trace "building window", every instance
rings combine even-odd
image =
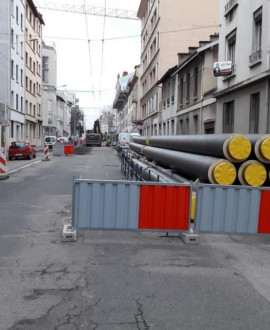
[[[21,68],[21,84],[23,87],[23,70]]]
[[[166,98],[167,102],[166,100],[167,104],[167,107],[171,106],[170,105],[170,83],[168,83],[166,89]]]
[[[254,64],[260,61],[261,57],[262,36],[262,8],[260,8],[254,13],[253,18],[253,30],[252,49],[252,53],[250,56],[249,61],[250,59],[250,64]]]
[[[14,93],[15,92],[11,91],[11,96],[9,97],[11,97],[10,101],[10,105],[13,110],[14,106]]]
[[[19,97],[17,93],[16,96],[16,110],[19,110]]]
[[[15,61],[11,60],[11,78],[14,79],[14,62]]]
[[[11,138],[14,138],[14,121],[11,121],[10,130]]]
[[[189,102],[190,98],[190,74],[189,72],[186,76],[186,101]]]
[[[194,132],[195,134],[199,134],[199,124],[198,115],[194,115],[193,119],[194,125]]]
[[[204,133],[207,134],[214,134],[215,132],[215,121],[211,120],[210,121],[204,122]]]
[[[21,19],[20,24],[22,32],[23,30],[23,23],[24,19],[23,18],[23,14],[21,14]]]
[[[19,72],[18,65],[16,65],[16,81],[18,84],[19,80]]]
[[[259,117],[260,99],[260,93],[254,93],[256,94],[252,94],[250,98],[250,112],[249,129],[249,133],[254,134],[260,133],[259,132]]]
[[[48,79],[49,63],[49,58],[45,56],[43,56],[42,59],[42,81],[46,83],[50,82],[48,81],[49,77]]]
[[[229,101],[231,102],[224,103],[223,110],[223,133],[233,133],[234,131],[234,101]]]
[[[184,85],[184,81],[182,77],[180,80],[180,98],[179,96],[180,102],[180,108],[183,104],[183,99]]]
[[[19,54],[19,44],[18,35],[16,35],[16,53]]]
[[[11,15],[14,16],[14,0],[11,0]]]
[[[19,24],[19,10],[17,5],[16,8],[16,23]]]
[[[194,70],[194,98],[197,98],[198,96],[198,68],[197,66]]]
[[[227,60],[232,62],[232,73],[235,73],[235,59],[236,41],[236,30],[233,31],[233,32],[228,35],[226,39],[227,41]]]
[[[174,135],[175,133],[175,122],[173,119],[171,122],[171,135]]]
[[[11,29],[11,46],[14,47],[14,31],[15,30]]]
[[[21,112],[23,112],[23,104],[24,100],[23,102],[23,97],[21,97]]]
[[[174,97],[175,91],[175,78],[173,78],[171,86],[171,104],[174,105],[175,99],[175,95]]]

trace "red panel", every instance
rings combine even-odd
[[[151,229],[182,230],[188,230],[189,219],[190,187],[164,186],[148,186],[144,185],[140,187],[139,222],[138,229]]]
[[[65,155],[74,154],[74,146],[72,145],[64,145],[64,153]]]
[[[270,191],[262,191],[261,194],[260,209],[258,225],[258,233],[270,233]]]

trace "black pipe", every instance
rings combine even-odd
[[[159,164],[164,166],[169,167],[180,173],[181,175],[189,177],[195,180],[198,179],[203,182],[209,182],[219,184],[231,184],[235,181],[236,175],[236,170],[233,164],[227,160],[223,159],[220,159],[208,156],[204,156],[196,154],[186,153],[178,151],[146,146],[143,149],[143,154],[149,159],[153,160]]]
[[[133,142],[148,146],[174,150],[196,154],[204,155],[221,158],[225,158],[233,162],[241,162],[246,160],[249,156],[251,152],[251,143],[244,135],[238,134],[213,134],[209,135],[184,135],[162,136],[140,137],[135,137]]]

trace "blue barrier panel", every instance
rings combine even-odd
[[[92,182],[85,180],[78,180],[74,182],[73,203],[73,227],[80,229],[137,229],[138,224],[139,185],[128,182],[115,181],[107,182]]]
[[[258,218],[260,203],[260,197],[261,191],[258,187],[232,186],[224,186],[216,185],[198,184],[197,189],[195,223],[195,231],[198,232],[244,234],[257,234],[258,226]]]

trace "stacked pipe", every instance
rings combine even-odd
[[[211,135],[188,135],[166,136],[138,137],[133,137],[133,143],[130,144],[130,149],[148,160],[163,167],[168,168],[174,171],[178,174],[190,180],[194,180],[198,179],[202,182],[208,182],[216,184],[231,185],[229,184],[239,183],[243,185],[260,186],[265,183],[267,176],[267,172],[265,164],[270,164],[270,135],[251,135],[229,134]]]

